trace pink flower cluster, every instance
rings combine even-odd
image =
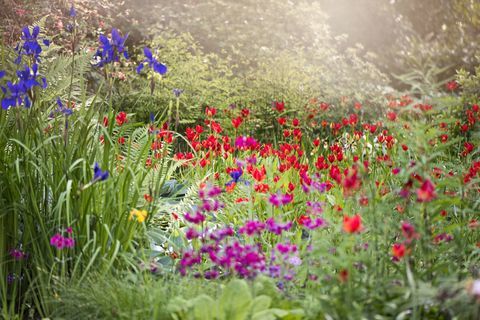
[[[50,241],[50,245],[51,245],[55,247],[59,250],[61,250],[65,248],[73,248],[75,245],[75,241],[73,237],[71,236],[72,232],[72,228],[70,226],[66,231],[69,236],[65,238],[62,234],[58,233],[51,237]]]

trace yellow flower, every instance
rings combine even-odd
[[[131,220],[135,217],[137,222],[142,223],[143,223],[148,215],[147,211],[145,210],[141,210],[133,209],[130,211],[130,215],[129,220]]]

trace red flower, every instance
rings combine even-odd
[[[362,206],[367,206],[369,202],[369,201],[368,197],[364,196],[362,196],[361,198],[360,196],[359,203]]]
[[[387,118],[391,121],[395,121],[397,117],[397,114],[394,112],[387,112]]]
[[[452,81],[448,81],[450,82],[446,83],[446,89],[450,91],[455,91],[459,86],[459,84],[454,80]]]
[[[399,243],[395,243],[392,247],[392,254],[393,256],[397,261],[404,257],[404,256],[406,252],[406,248],[404,244]]]
[[[447,134],[443,134],[441,135],[440,136],[441,142],[444,143],[448,141],[448,136]]]
[[[247,117],[249,116],[250,112],[250,110],[246,108],[241,110],[242,117],[246,118]]]
[[[465,156],[469,154],[473,151],[474,147],[474,145],[472,143],[466,142],[464,144],[464,151],[462,152],[462,156]]]
[[[306,215],[301,215],[301,216],[297,218],[297,222],[299,225],[303,225],[308,224],[311,220],[312,219],[308,216]]]
[[[344,269],[342,269],[339,274],[340,281],[343,283],[347,282],[348,280],[349,274],[348,270]]]
[[[360,186],[361,185],[361,181],[355,168],[350,168],[345,174],[345,176],[342,182],[344,193],[349,194],[353,191],[357,190]]]
[[[265,193],[269,191],[270,189],[269,190],[269,185],[267,184],[255,184],[254,189],[256,192],[261,193]]]
[[[212,107],[208,107],[208,105],[205,110],[205,114],[209,117],[212,117],[216,115],[217,111],[218,110]]]
[[[415,228],[413,225],[405,221],[403,223],[402,221],[401,229],[403,237],[405,238],[407,243],[411,243],[414,239],[418,239],[420,236],[417,232],[416,234]]]
[[[287,120],[285,119],[287,118],[280,117],[282,118],[278,118],[277,120],[279,124],[283,126],[284,125],[285,125]]]
[[[248,202],[249,200],[250,199],[243,197],[245,198],[238,198],[234,201],[237,203]]]
[[[435,186],[430,180],[426,179],[423,183],[421,187],[416,191],[417,195],[417,201],[420,202],[429,202],[433,200],[436,196],[435,190]]]
[[[126,113],[122,111],[123,112],[119,112],[119,113],[116,117],[116,122],[118,126],[120,126],[127,122],[127,115]]]
[[[108,127],[109,121],[108,122],[108,117],[106,116],[104,116],[103,121],[103,125],[106,127]]]
[[[153,197],[149,194],[144,194],[144,198],[148,203],[149,201],[149,203],[153,201]]]
[[[285,107],[285,103],[283,102],[275,102],[275,107],[277,111],[281,113],[282,112],[284,111]]]
[[[351,217],[344,215],[343,224],[343,230],[348,233],[358,233],[363,230],[361,215],[357,214]]]
[[[243,121],[242,117],[238,117],[236,118],[235,118],[231,120],[232,124],[236,130],[240,125],[241,125]]]
[[[402,144],[402,147],[403,151],[407,151],[408,150],[408,146],[404,144]]]
[[[477,219],[472,219],[471,221],[470,219],[468,226],[470,229],[474,229],[479,227],[480,225]]]

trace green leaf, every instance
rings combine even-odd
[[[220,305],[221,315],[223,315],[225,319],[234,320],[242,320],[246,319],[248,314],[250,310],[250,306],[252,302],[252,297],[247,283],[243,280],[236,279],[230,282],[225,288],[220,299]]]
[[[196,298],[191,301],[193,305],[193,315],[194,319],[202,320],[205,319],[218,319],[218,311],[216,303],[210,296],[203,294],[196,297]]]
[[[259,312],[267,309],[270,307],[272,299],[268,296],[264,295],[260,295],[255,298],[252,303],[252,314],[255,314]]]

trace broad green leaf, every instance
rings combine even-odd
[[[248,314],[250,310],[250,306],[252,302],[252,297],[247,283],[243,280],[236,279],[231,281],[224,289],[221,296],[219,301],[221,313],[225,319],[232,320],[242,320],[246,319]]]

